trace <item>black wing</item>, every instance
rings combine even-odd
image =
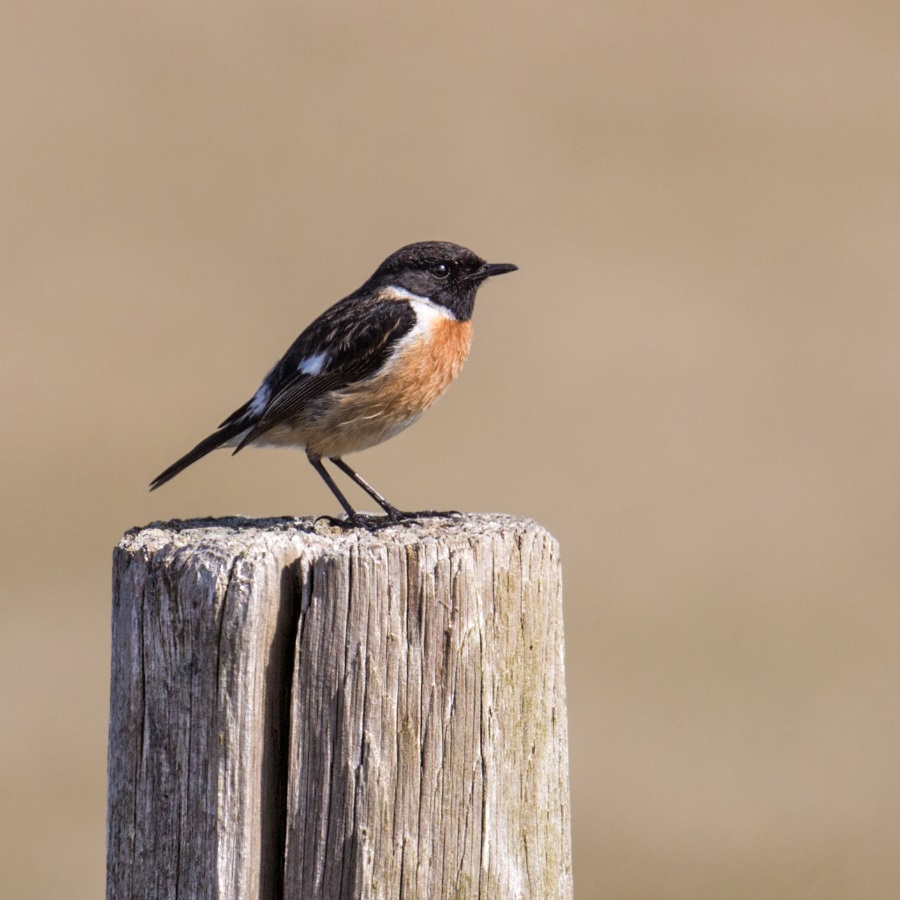
[[[152,481],[152,491],[210,452],[246,432],[237,450],[281,422],[290,419],[312,400],[330,391],[345,387],[378,371],[387,359],[397,341],[415,326],[416,314],[408,302],[365,296],[365,288],[337,303],[318,318],[301,334],[266,378],[257,394],[228,417],[215,432],[178,460]],[[304,362],[322,356],[321,369],[316,373],[299,371]],[[263,410],[258,409],[257,398],[267,397]]]
[[[416,314],[409,302],[360,297],[358,293],[341,301],[321,315],[298,338],[264,381],[260,391],[268,391],[268,402],[258,416],[247,417],[253,401],[238,410],[222,424],[227,427],[246,417],[245,426],[250,428],[234,452],[239,450],[276,425],[292,419],[311,401],[330,391],[341,389],[372,375],[383,366],[397,342],[415,326]],[[321,357],[321,368],[314,374],[301,371],[304,363]]]

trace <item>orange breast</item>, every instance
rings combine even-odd
[[[328,396],[325,409],[321,410],[312,422],[303,427],[302,442],[311,450],[323,456],[339,456],[373,446],[393,436],[413,422],[439,397],[459,373],[468,355],[472,333],[471,323],[440,317],[430,323],[430,327],[401,349],[389,365],[377,376],[362,384],[357,384]]]
[[[382,383],[381,389],[389,406],[395,407],[400,415],[419,415],[431,405],[458,375],[468,355],[471,343],[472,331],[471,322],[461,322],[447,318],[439,318],[427,333],[401,351],[394,363],[379,379]]]

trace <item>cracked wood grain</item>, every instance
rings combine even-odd
[[[568,898],[572,895],[561,589],[558,544],[540,525],[509,516],[471,516],[369,532],[336,532],[303,519],[194,521],[157,524],[126,534],[114,556],[113,655],[109,762],[108,897],[314,898]]]

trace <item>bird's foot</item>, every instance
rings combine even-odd
[[[420,522],[424,519],[437,518],[461,518],[464,514],[455,510],[439,511],[441,510],[422,510],[413,512],[405,512],[401,513],[402,521],[409,522]]]
[[[427,510],[412,512],[402,511],[392,507],[390,511],[383,515],[356,514],[342,518],[327,516],[317,517],[316,522],[323,521],[333,527],[343,530],[364,529],[372,533],[394,525],[407,523],[418,523],[421,519],[436,518],[455,518],[463,516],[461,512],[453,510],[449,511]]]
[[[316,523],[323,521],[333,527],[346,531],[357,529],[362,529],[373,533],[406,520],[402,513],[398,516],[389,515],[370,515],[357,513],[353,516],[341,518],[330,516],[321,516],[316,519]]]

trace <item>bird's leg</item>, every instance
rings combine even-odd
[[[347,475],[377,503],[378,503],[390,519],[394,520],[400,520],[408,515],[395,507],[381,494],[339,457],[329,457],[330,461],[340,469]]]
[[[342,520],[327,516],[321,517],[336,527],[361,527],[370,530],[377,530],[389,524],[424,517],[444,517],[461,515],[456,512],[442,512],[431,510],[415,513],[403,512],[395,507],[339,457],[329,457],[330,461],[338,467],[374,500],[379,504],[386,513],[385,517],[374,517],[359,514],[350,504],[324,466],[319,456],[307,453],[309,461],[328,486],[346,512],[348,519]]]
[[[398,509],[391,504],[378,492],[339,457],[329,457],[330,461],[338,467],[384,509],[390,521],[414,520],[420,518],[448,518],[459,517],[463,514],[454,510],[449,511],[427,510],[415,512],[405,512]]]
[[[354,527],[361,524],[361,518],[347,500],[323,465],[319,456],[313,454],[307,453],[309,461],[341,504],[347,514],[348,520]],[[339,520],[335,520],[330,517],[324,517],[330,520],[331,524],[343,524]]]

